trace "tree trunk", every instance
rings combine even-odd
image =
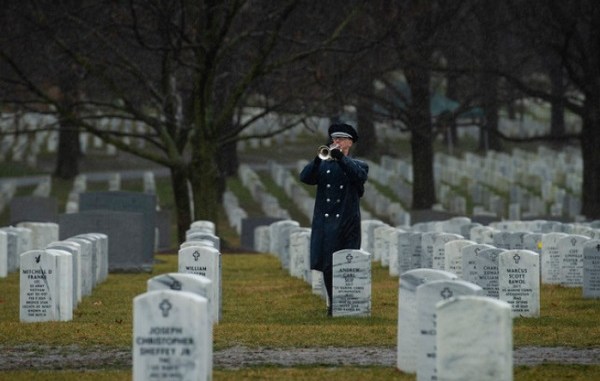
[[[588,94],[584,103],[584,112],[582,124],[582,131],[581,146],[583,162],[582,206],[582,214],[589,219],[600,219],[600,150],[597,149],[600,145],[600,113],[600,94]]]
[[[178,242],[181,243],[185,241],[185,233],[189,228],[192,222],[191,213],[191,207],[188,189],[188,178],[185,170],[171,167],[171,180],[176,211],[177,226]]]
[[[446,76],[447,85],[446,90],[446,97],[455,101],[459,101],[459,86],[458,75],[451,71]],[[456,125],[456,119],[453,117],[448,126],[444,126],[450,130],[444,132],[444,142],[446,145],[451,144],[454,148],[459,146],[457,126]],[[449,49],[446,53],[449,67],[459,67],[460,63],[455,49]]]
[[[565,89],[564,78],[561,64],[555,59],[550,59],[550,67],[549,71],[551,83],[551,88],[553,99],[551,103],[551,117],[550,134],[554,136],[558,136],[565,133],[565,125],[564,114],[565,104],[564,97]]]
[[[79,138],[79,131],[77,126],[73,121],[73,117],[76,116],[77,111],[74,105],[77,101],[78,97],[78,91],[74,81],[71,77],[61,78],[61,89],[62,91],[60,100],[62,111],[59,115],[59,139],[54,174],[57,177],[63,179],[72,179],[79,174],[79,165],[82,155]]]
[[[59,178],[68,180],[76,177],[79,173],[79,165],[81,157],[81,152],[79,138],[79,132],[76,126],[68,120],[61,120],[59,130],[59,138],[54,175]]]
[[[219,201],[221,197],[218,186],[219,180],[219,173],[217,159],[217,155],[220,149],[214,141],[206,139],[201,141],[194,147],[192,160],[189,173],[189,177],[192,189],[192,194],[194,205],[194,220],[207,220],[212,221],[217,225],[219,213]]]
[[[372,77],[366,73],[362,79],[361,89],[364,89],[365,93],[364,96],[359,96],[357,103],[357,128],[359,135],[359,140],[355,150],[355,155],[362,157],[374,159],[376,155],[377,138],[373,121],[374,116],[373,111],[373,105],[372,101],[374,98],[373,92]]]
[[[498,130],[498,112],[499,108],[498,99],[498,78],[493,72],[499,61],[498,52],[498,32],[496,28],[497,22],[497,3],[492,0],[484,2],[484,11],[482,15],[482,32],[481,51],[483,62],[483,73],[480,78],[479,86],[485,117],[485,125],[483,129],[480,133],[479,149],[483,151],[488,149],[500,151],[502,147],[498,135],[494,133]]]
[[[435,202],[434,174],[433,169],[433,153],[432,130],[430,108],[430,97],[429,88],[430,74],[428,70],[422,67],[415,67],[405,71],[406,79],[411,91],[411,103],[408,112],[408,119],[410,124],[411,134],[411,144],[413,168],[413,194],[412,209],[417,210],[431,208]]]

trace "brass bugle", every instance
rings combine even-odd
[[[318,157],[322,160],[332,160],[331,154],[331,150],[340,147],[337,145],[332,145],[331,147],[326,145],[323,145],[319,147],[318,152]]]

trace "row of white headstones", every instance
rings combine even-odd
[[[221,265],[220,240],[215,234],[214,224],[209,221],[195,221],[186,233],[186,241],[180,245],[178,253],[178,272],[158,275],[147,281],[147,292],[134,298],[133,370],[135,380],[166,378],[209,380],[212,374],[212,324],[218,323],[221,313]],[[108,236],[100,233],[86,233],[58,241],[59,226],[54,223],[22,223],[23,226],[3,228],[0,232],[0,248],[3,237],[11,245],[10,264],[20,272],[20,321],[25,323],[55,321],[69,321],[73,319],[73,311],[85,296],[91,295],[94,288],[108,277]]]
[[[211,221],[199,220],[193,222],[186,232],[186,239],[180,246],[178,252],[178,271],[159,275],[148,280],[147,291],[135,297],[133,301],[133,380],[165,379],[212,380],[213,351],[212,346],[213,325],[219,322],[221,315],[221,264],[220,239],[215,234],[215,225]]]
[[[390,268],[392,277],[400,274],[397,367],[404,372],[416,373],[419,380],[440,379],[440,368],[467,377],[466,372],[479,372],[487,366],[496,379],[512,379],[512,317],[540,317],[540,283],[563,285],[567,287],[583,287],[583,297],[600,298],[599,231],[591,226],[542,221],[506,221],[486,226],[471,224],[468,218],[462,217],[443,221],[414,225],[411,231],[389,226],[378,220],[363,220],[363,250],[334,252],[333,316],[370,316],[370,260],[375,260]],[[317,294],[323,295],[320,273],[308,269],[310,229],[300,227],[296,221],[287,220],[256,228],[255,243],[257,251],[274,253],[291,275],[305,279]],[[451,320],[444,320],[442,311],[435,310],[451,298],[459,307],[446,308],[453,313]],[[467,363],[457,361],[455,355],[464,350]],[[469,227],[468,239],[457,233],[463,230],[463,226]],[[498,314],[496,326],[490,327],[490,318]],[[546,229],[545,233],[522,230],[526,228],[534,230]],[[493,361],[481,354],[494,354]],[[350,280],[347,273],[355,274]],[[455,316],[467,312],[468,316]],[[465,330],[457,333],[460,326]]]
[[[108,277],[108,237],[101,233],[89,233],[77,235],[63,240],[59,240],[59,228],[57,223],[35,223],[31,222],[21,224],[28,227],[31,244],[24,252],[13,251],[18,254],[17,268],[19,272],[20,289],[20,321],[26,323],[52,321],[69,321],[73,319],[73,312],[84,297],[92,294],[93,289]]]

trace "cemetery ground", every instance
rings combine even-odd
[[[398,277],[390,277],[386,268],[373,263],[373,287],[372,316],[368,318],[326,318],[324,302],[302,281],[290,276],[281,266],[277,258],[268,254],[247,253],[239,249],[239,238],[223,218],[218,224],[223,246],[223,318],[214,328],[214,380],[403,380],[415,380],[415,376],[402,373],[395,369],[398,304]],[[73,320],[68,322],[19,323],[19,283],[18,272],[0,279],[0,380],[131,380],[132,318],[132,299],[146,290],[146,280],[156,275],[177,270],[177,258],[174,250],[159,253],[152,273],[111,274],[75,309]],[[581,298],[581,289],[543,285],[541,289],[541,318],[515,318],[513,322],[513,340],[515,351],[515,380],[600,380],[600,301]],[[306,221],[265,175],[263,181],[302,226],[308,226]],[[249,215],[260,210],[234,178],[228,185],[236,192]],[[54,179],[51,193],[59,200],[59,207],[62,211],[71,185]],[[168,181],[158,180],[157,189],[163,210],[173,206]],[[128,160],[115,160],[111,164],[89,160],[83,170],[102,170],[114,164],[139,168]],[[273,157],[289,157],[291,146],[275,147],[271,151]],[[124,181],[122,189],[141,190],[140,183]],[[106,190],[106,184],[90,182],[87,190]],[[21,187],[17,194],[30,194],[33,187]],[[7,176],[13,176],[17,170],[11,169]],[[303,155],[317,149],[304,149]],[[266,162],[255,156],[256,163]]]
[[[370,318],[326,318],[323,301],[302,281],[289,276],[280,266],[277,258],[268,254],[225,254],[223,258],[223,318],[214,328],[214,380],[260,379],[361,380],[414,380],[415,376],[402,373],[395,369],[395,350],[397,330],[397,279],[389,276],[386,269],[378,265],[373,265],[373,312]],[[132,298],[145,291],[147,279],[161,273],[177,271],[177,255],[159,254],[152,273],[113,274],[79,305],[71,322],[19,323],[18,273],[0,280],[0,379],[21,380],[37,379],[54,380],[131,380]],[[600,301],[581,299],[581,289],[555,286],[542,286],[541,318],[518,318],[514,320],[515,380],[596,380],[600,378],[600,329],[597,324]]]

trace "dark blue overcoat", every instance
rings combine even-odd
[[[312,222],[310,253],[311,269],[322,271],[332,268],[332,254],[336,251],[344,249],[360,249],[361,241],[361,219],[359,201],[364,192],[364,187],[368,174],[368,166],[365,162],[345,156],[340,160],[322,160],[317,157],[306,165],[300,175],[300,181],[310,185],[317,185],[317,191]]]

